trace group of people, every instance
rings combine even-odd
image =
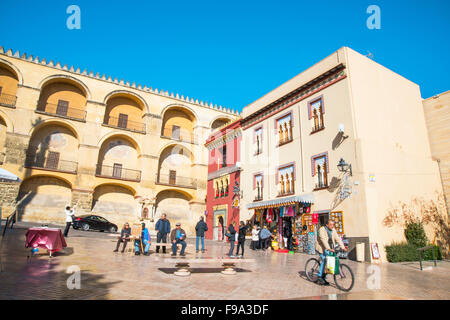
[[[176,256],[177,246],[180,243],[181,247],[180,255],[185,257],[186,239],[186,232],[181,227],[181,223],[176,223],[176,228],[172,230],[171,229],[170,223],[165,214],[163,214],[156,224],[155,229],[157,232],[157,243],[167,243],[167,235],[170,234],[170,240],[172,244],[172,256]],[[134,239],[134,251],[136,255],[140,255],[141,251],[142,251],[144,255],[149,255],[149,251],[151,243],[151,237],[149,232],[144,223],[141,223],[141,234]],[[132,239],[131,234],[131,229],[129,223],[125,223],[123,227],[114,252],[119,252],[120,244],[123,243],[121,252],[124,252],[129,241]],[[166,253],[166,246],[158,245],[156,247],[156,253],[159,253],[161,246],[163,253]]]
[[[252,231],[252,239],[251,248],[252,250],[256,250],[260,249],[263,250],[267,250],[271,245],[272,233],[268,230],[267,226],[264,225],[262,229],[257,225],[254,225]]]

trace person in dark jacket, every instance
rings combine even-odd
[[[187,245],[185,241],[186,237],[186,233],[182,228],[181,230],[181,225],[180,223],[176,223],[176,229],[172,230],[170,236],[172,243],[172,255],[170,256],[176,256],[177,244],[181,244],[182,247],[180,253],[181,256],[185,256],[184,252]]]
[[[238,243],[237,247],[236,256],[240,257],[243,258],[244,254],[244,249],[246,233],[249,226],[250,225],[245,225],[243,221],[241,221],[240,224],[238,234]],[[242,254],[239,256],[239,249],[242,248]]]
[[[121,251],[123,253],[126,247],[128,242],[131,235],[131,229],[128,223],[125,223],[121,231],[121,234],[117,242],[117,245],[115,250],[114,251],[114,252],[118,252],[120,245],[120,243],[124,243],[123,247]]]
[[[166,214],[162,214],[161,218],[158,220],[155,226],[155,230],[158,231],[157,234],[157,243],[167,243],[167,235],[170,233],[171,229],[170,222],[166,218]],[[156,253],[159,253],[160,246],[156,246]],[[167,247],[163,246],[163,253],[166,253],[166,248]]]
[[[200,220],[195,227],[196,233],[196,252],[199,252],[199,240],[201,240],[201,242],[202,252],[206,252],[205,251],[204,241],[205,233],[208,229],[207,225],[204,221],[203,215],[202,217],[201,215]]]
[[[234,221],[229,225],[228,229],[228,233],[227,234],[228,240],[230,243],[230,249],[228,255],[230,257],[234,257],[233,252],[235,244],[236,235],[235,224],[236,224]]]

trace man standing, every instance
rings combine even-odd
[[[315,249],[319,254],[321,259],[320,270],[319,270],[317,283],[322,285],[326,285],[330,284],[325,280],[326,273],[324,272],[326,257],[328,255],[332,252],[334,252],[336,241],[342,250],[347,251],[347,249],[343,243],[337,232],[334,228],[334,220],[328,220],[325,226],[320,227],[319,231],[319,235],[315,245]]]
[[[199,250],[199,240],[201,240],[202,252],[202,253],[205,252],[204,241],[205,233],[208,229],[207,225],[204,221],[203,215],[202,217],[201,215],[200,220],[195,227],[196,233],[196,251],[198,254]]]
[[[68,235],[69,230],[73,221],[74,212],[74,208],[72,208],[69,206],[67,206],[65,210],[66,220],[66,226],[64,232],[64,237],[67,237]]]
[[[167,243],[167,236],[170,232],[171,228],[169,220],[166,219],[166,214],[162,214],[161,218],[158,220],[155,226],[155,230],[158,231],[157,234],[157,243],[161,243],[161,240],[163,243]],[[156,246],[156,253],[159,253],[160,246]],[[163,253],[166,253],[166,248],[167,247],[163,246]]]
[[[264,226],[260,233],[261,243],[261,248],[264,250],[266,250],[269,246],[270,239],[272,235],[268,229],[267,230],[267,226]]]
[[[139,246],[141,245],[141,240],[144,247],[144,255],[148,256],[150,254],[148,253],[150,246],[151,242],[151,238],[147,228],[145,227],[145,223],[142,223],[142,229],[140,239],[136,239],[135,242],[135,255],[139,255],[140,254],[140,250]]]
[[[187,245],[185,241],[186,237],[186,233],[182,228],[181,230],[181,225],[180,223],[176,223],[176,229],[172,230],[171,235],[170,233],[170,238],[172,242],[172,255],[170,256],[176,256],[177,244],[181,244],[182,248],[180,252],[181,257],[182,256],[186,256],[184,252]]]

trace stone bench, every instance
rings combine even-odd
[[[222,274],[228,275],[232,275],[236,274],[235,265],[237,263],[252,263],[256,261],[253,259],[241,259],[235,258],[237,259],[229,258],[209,258],[193,259],[177,258],[168,258],[163,261],[166,263],[175,263],[175,267],[178,269],[174,273],[174,275],[179,276],[188,276],[191,274],[189,270],[191,264],[214,264],[221,263],[224,270],[221,271]]]

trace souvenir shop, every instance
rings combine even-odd
[[[256,225],[260,227],[267,226],[273,236],[271,244],[272,249],[278,252],[303,252],[302,236],[307,233],[305,218],[305,216],[311,215],[312,195],[307,196],[303,195],[269,201],[264,201],[248,205],[248,209],[253,209],[254,213],[250,221],[251,225]]]

